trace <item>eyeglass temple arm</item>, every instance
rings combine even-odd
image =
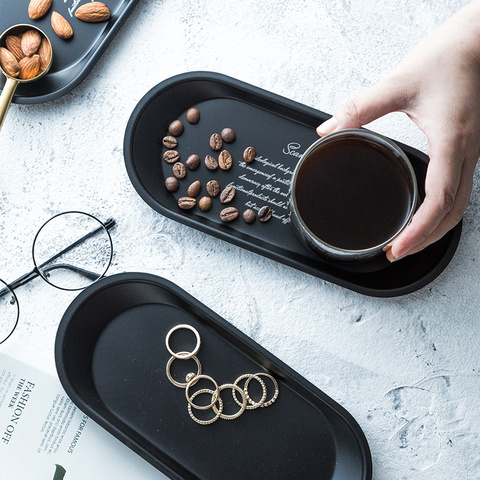
[[[36,267],[29,272],[23,275],[8,285],[11,290],[13,290],[27,283],[40,275],[40,270],[48,264],[77,246],[103,229],[103,227],[98,227],[85,235],[65,248],[37,267]],[[82,274],[88,278],[97,279],[99,275],[73,266],[64,264],[66,265],[52,266],[50,269],[52,270],[56,268],[68,268],[78,273]],[[116,223],[114,219],[110,218],[104,223],[104,227],[108,230],[114,227]],[[0,290],[0,297],[2,293]]]

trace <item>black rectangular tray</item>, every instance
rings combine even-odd
[[[318,138],[314,128],[330,116],[324,113],[226,76],[209,72],[190,72],[167,79],[148,92],[133,111],[126,129],[124,147],[126,168],[133,185],[145,202],[161,214],[197,229],[290,266],[366,295],[385,297],[407,294],[425,286],[441,273],[453,256],[460,238],[461,223],[442,239],[422,252],[391,264],[384,258],[371,263],[358,264],[327,261],[300,243],[289,224],[288,199],[290,178],[302,152]],[[196,208],[190,211],[181,210],[177,205],[178,197],[185,196],[188,185],[198,178],[204,186],[209,179],[217,179],[222,187],[232,183],[238,192],[232,205],[242,211],[251,206],[271,205],[275,216],[266,224],[258,222],[248,226],[241,218],[227,225],[219,219],[219,211],[226,206],[215,200],[211,211],[203,212]],[[169,124],[176,119],[182,120],[186,130],[178,139],[178,151],[183,162],[191,153],[197,153],[203,162],[197,171],[188,171],[177,192],[173,194],[167,191],[164,185],[165,178],[172,175],[172,166],[161,159],[163,152],[162,138],[166,135]],[[231,170],[210,172],[203,164],[205,154],[217,155],[208,147],[211,133],[218,132],[229,126],[236,132],[236,141],[223,146],[233,155],[234,165]],[[409,158],[417,176],[420,198],[424,199],[424,186],[428,157],[412,147],[399,143]],[[185,119],[186,110],[195,105],[201,114],[199,123],[191,126]],[[249,165],[242,161],[242,152],[248,146],[253,146],[258,154],[256,160]]]
[[[37,26],[46,34],[52,43],[53,55],[53,62],[49,73],[37,81],[18,85],[13,99],[13,103],[26,104],[36,104],[53,100],[69,92],[81,82],[89,73],[139,1],[140,0],[109,0],[107,3],[111,12],[111,17],[107,22],[93,23],[88,23],[78,20],[74,15],[73,0],[63,1],[54,1],[50,10],[45,16],[37,20],[30,19],[28,15],[28,0],[22,1],[1,1],[0,10],[0,34],[10,27],[17,24],[29,24]],[[50,17],[53,10],[58,12],[67,19],[73,28],[74,34],[72,38],[65,40],[60,39],[52,30]],[[5,76],[0,74],[0,90],[5,83]]]
[[[124,273],[105,278],[82,292],[67,309],[60,323],[55,344],[55,359],[60,380],[70,398],[86,414],[150,463],[173,479],[200,480],[275,479],[366,480],[372,477],[372,465],[369,447],[361,428],[349,413],[325,394],[271,354],[177,286],[162,278],[150,274]],[[166,375],[166,365],[170,357],[165,345],[165,338],[170,329],[179,324],[188,324],[199,330],[201,345],[197,356],[203,367],[202,372],[214,378],[219,384],[230,383],[244,373],[269,373],[277,380],[279,389],[278,399],[271,406],[246,411],[236,420],[219,420],[209,425],[199,425],[188,416],[185,390],[172,385]],[[177,337],[176,350],[192,350],[191,337]]]

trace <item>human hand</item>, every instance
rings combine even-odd
[[[430,160],[425,181],[425,198],[408,226],[386,249],[387,258],[392,262],[423,249],[441,238],[461,220],[470,198],[475,168],[480,154],[480,0],[476,0],[465,7],[414,47],[394,70],[377,84],[343,105],[332,118],[317,127],[317,133],[321,136],[331,132],[348,128],[358,128],[388,113],[396,111],[406,113],[427,136]]]

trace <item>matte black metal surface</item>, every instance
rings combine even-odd
[[[289,180],[301,153],[317,138],[315,127],[329,115],[223,75],[207,72],[193,72],[172,77],[153,88],[139,103],[131,115],[125,134],[124,152],[127,171],[137,192],[152,208],[166,216],[227,241],[298,269],[366,295],[385,297],[407,294],[423,287],[439,275],[450,261],[457,247],[461,231],[460,224],[437,243],[419,253],[391,265],[384,257],[369,263],[349,264],[325,260],[300,243],[289,224],[288,203]],[[248,226],[241,218],[226,225],[219,218],[219,212],[225,206],[216,201],[211,211],[202,213],[197,207],[191,211],[181,210],[177,204],[178,198],[186,195],[187,186],[197,178],[204,185],[209,179],[217,179],[221,186],[231,183],[238,189],[234,205],[241,211],[253,204],[259,207],[265,204],[272,205],[276,218],[265,224],[258,222]],[[188,171],[178,191],[173,194],[167,191],[164,185],[165,178],[172,175],[171,165],[162,160],[162,154],[166,149],[161,142],[171,121],[181,119],[185,125],[185,132],[179,138],[178,150],[183,161],[192,153],[198,153],[203,163],[196,172]],[[234,166],[230,171],[209,172],[203,164],[205,154],[214,154],[207,143],[212,133],[221,131],[225,127],[230,127],[238,134],[235,143],[223,145],[234,156]],[[425,154],[398,142],[408,156],[417,176],[421,200],[424,196],[424,183],[428,159]],[[186,110],[195,105],[201,112],[200,123],[190,126],[185,119]],[[243,150],[252,145],[257,150],[257,159],[250,165],[241,161]]]
[[[103,279],[80,294],[68,308],[61,322],[56,339],[55,356],[60,379],[68,395],[80,409],[161,471],[176,479],[290,479],[294,478],[350,480],[371,478],[371,459],[368,445],[361,429],[349,413],[330,398],[268,352],[171,282],[149,274],[127,273]],[[189,418],[184,390],[171,384],[166,375],[165,368],[170,355],[165,347],[165,338],[171,327],[182,323],[190,324],[198,330],[202,341],[198,357],[205,373],[216,379],[219,384],[232,382],[240,375],[246,373],[268,372],[278,380],[280,394],[277,401],[268,407],[247,411],[235,421],[219,420],[210,425],[199,425]]]
[[[74,17],[73,0],[55,2],[49,11],[43,18],[36,20],[30,19],[28,15],[28,1],[2,1],[0,7],[0,34],[10,27],[17,24],[32,24],[41,29],[49,38],[52,44],[53,54],[53,62],[50,71],[40,80],[18,85],[13,99],[13,103],[26,104],[36,104],[55,99],[68,92],[76,86],[86,77],[136,5],[139,0],[111,0],[107,2],[112,16],[107,22],[93,23],[83,22]],[[59,38],[52,29],[50,17],[53,10],[58,12],[67,19],[73,28],[74,34],[72,38],[65,40]],[[5,76],[0,74],[0,90],[4,86]]]

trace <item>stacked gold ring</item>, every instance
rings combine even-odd
[[[207,425],[212,423],[220,418],[226,420],[232,420],[238,418],[245,411],[268,406],[275,402],[279,393],[278,383],[272,375],[262,372],[254,374],[244,374],[237,378],[234,383],[221,384],[220,388],[214,378],[208,375],[202,374],[202,366],[199,360],[196,356],[199,350],[201,342],[199,333],[195,328],[187,324],[181,324],[172,328],[167,334],[165,342],[167,350],[172,354],[167,363],[166,370],[166,374],[171,383],[180,388],[185,388],[185,395],[187,402],[187,409],[190,416],[194,421],[202,425]],[[190,352],[186,351],[174,352],[169,345],[170,338],[172,333],[183,328],[188,329],[194,333],[196,338],[196,344],[194,349]],[[171,373],[171,365],[177,359],[184,360],[193,359],[197,365],[197,372],[187,374],[185,382],[180,382],[174,379]],[[227,414],[223,413],[223,402],[221,398],[221,391],[227,389],[231,389],[233,399],[240,408],[235,414]],[[248,390],[249,383],[254,378],[260,385],[262,389],[262,393],[261,397],[258,401],[254,401],[251,397]],[[198,419],[193,413],[193,409],[202,410],[207,410],[211,408],[214,410],[215,416],[207,420]],[[214,390],[205,388],[190,393],[190,389],[202,379],[212,382],[214,386]],[[198,395],[206,393],[211,395],[211,402],[207,405],[201,406],[194,403],[194,400]],[[274,386],[274,393],[271,398],[267,401],[267,387],[261,376],[270,379]],[[245,379],[243,390],[238,384]],[[238,395],[242,398],[240,402]]]

